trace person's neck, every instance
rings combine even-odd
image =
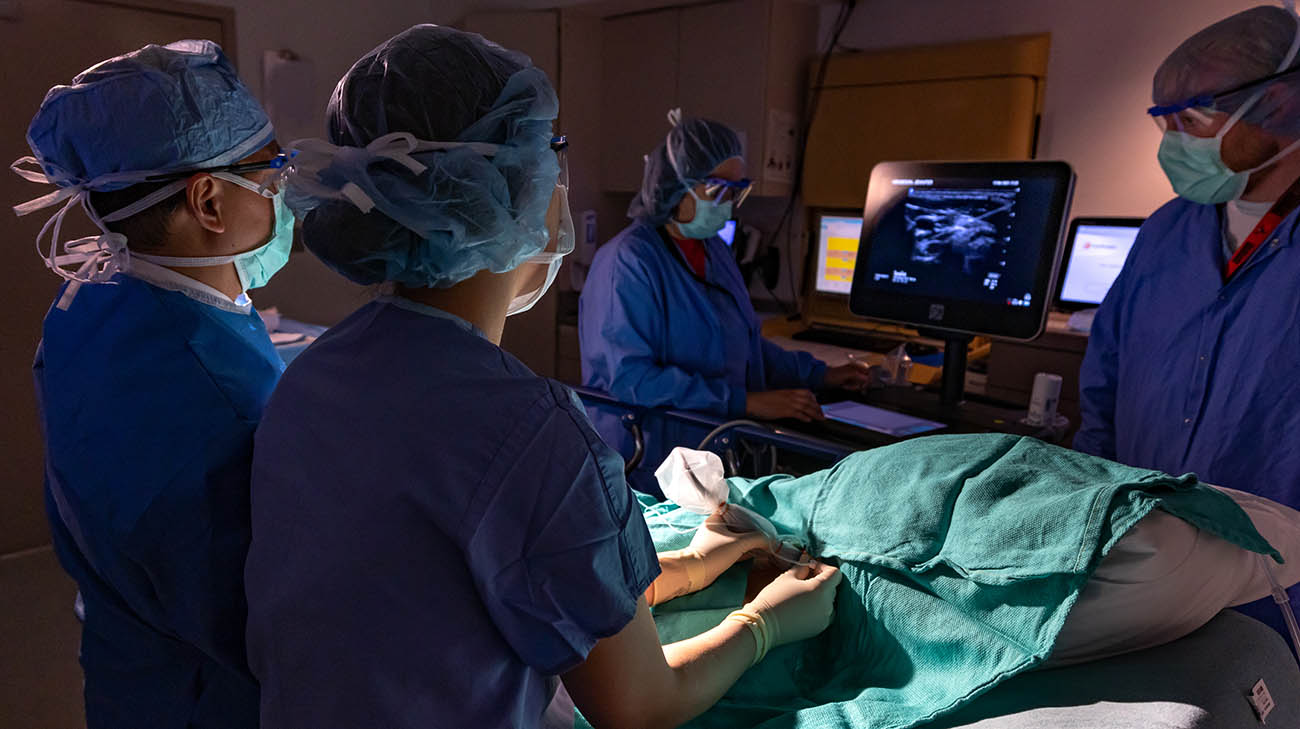
[[[234,264],[226,263],[212,266],[196,267],[185,267],[165,266],[173,271],[207,285],[219,291],[233,301],[239,297],[244,291]]]
[[[194,267],[174,266],[163,266],[170,270],[204,284],[220,292],[233,301],[244,291],[233,261],[209,266]],[[172,234],[160,247],[137,251],[143,254],[167,257],[190,258],[199,258],[219,255],[211,252],[217,248],[210,241],[197,237],[184,230]]]
[[[1271,166],[1252,175],[1241,198],[1244,202],[1272,202],[1278,200],[1300,177],[1300,150],[1295,150]]]
[[[476,326],[494,344],[500,345],[508,306],[514,295],[515,278],[512,274],[494,274],[484,271],[449,288],[415,288],[399,285],[396,290],[398,295],[458,316]]]

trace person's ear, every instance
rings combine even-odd
[[[186,207],[189,213],[203,229],[213,233],[224,233],[226,229],[224,218],[224,190],[211,175],[199,174],[191,178],[186,187]]]

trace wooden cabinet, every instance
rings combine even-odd
[[[828,208],[863,208],[871,167],[886,160],[946,160],[1025,159],[1033,157],[1038,116],[1042,101],[1050,39],[1045,34],[955,44],[839,54],[831,58],[821,92],[805,158],[804,198],[808,206]]]
[[[603,21],[602,111],[604,118],[601,177],[603,190],[630,193],[640,188],[644,156],[663,140],[669,129],[665,112],[679,106],[685,115],[711,118],[725,123],[740,132],[756,195],[777,196],[788,194],[793,175],[807,61],[816,50],[817,7],[791,0],[736,0],[608,18]]]

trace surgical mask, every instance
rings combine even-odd
[[[1293,143],[1263,163],[1247,170],[1234,171],[1222,161],[1222,141],[1229,130],[1258,98],[1256,97],[1242,106],[1214,137],[1197,137],[1185,132],[1173,130],[1165,132],[1158,153],[1159,162],[1176,193],[1183,198],[1202,204],[1217,204],[1239,199],[1244,194],[1251,175],[1272,165],[1300,147],[1300,142]]]
[[[553,231],[550,238],[554,245],[547,244],[548,249],[527,259],[523,265],[545,265],[547,268],[543,283],[533,290],[517,296],[512,300],[507,309],[507,316],[523,313],[531,309],[545,294],[553,284],[562,263],[563,257],[574,250],[576,243],[576,236],[568,199],[568,187],[562,184],[557,184],[553,201],[555,221],[553,226],[548,225]]]
[[[287,263],[292,247],[295,217],[284,202],[284,192],[271,193],[275,215],[274,229],[268,241],[257,248],[233,255],[204,257],[178,257],[149,255],[133,252],[133,257],[167,267],[202,267],[233,263],[243,291],[259,288],[266,285],[275,274]],[[241,176],[218,172],[212,175],[265,196],[268,194],[260,186]]]
[[[729,201],[717,204],[710,200],[702,199],[692,189],[690,193],[696,201],[694,218],[688,222],[673,221],[676,228],[686,237],[699,240],[707,239],[718,233],[732,216],[733,203]]]

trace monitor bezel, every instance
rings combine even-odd
[[[1043,332],[1052,303],[1062,258],[1063,242],[1076,177],[1070,165],[1062,161],[1000,161],[966,162],[909,161],[877,163],[872,169],[862,216],[864,220],[850,300],[850,310],[858,316],[947,335],[980,336],[1013,341],[1032,341]],[[1022,309],[942,297],[903,294],[871,288],[862,284],[869,271],[862,263],[870,260],[871,238],[878,223],[882,206],[893,197],[892,179],[905,178],[953,179],[962,177],[982,180],[1044,178],[1052,183],[1052,198],[1058,214],[1048,219],[1047,229],[1055,232],[1054,240],[1040,249],[1033,290],[1042,292],[1037,301]]]
[[[1069,265],[1079,227],[1086,225],[1098,226],[1140,228],[1146,219],[1138,217],[1077,217],[1071,220],[1062,253],[1061,268],[1053,299],[1053,306],[1060,311],[1071,312],[1098,307],[1100,304],[1064,300],[1063,295],[1064,286],[1069,272]]]

